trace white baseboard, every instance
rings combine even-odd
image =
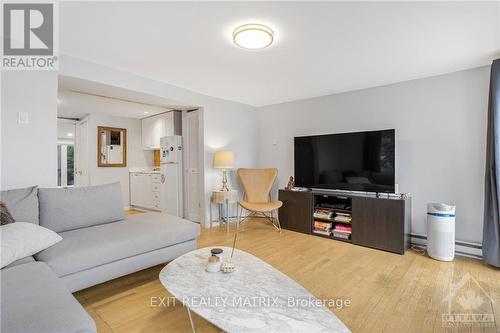
[[[474,258],[478,259],[482,259],[482,244],[478,243],[468,242],[459,240],[455,240],[455,254],[458,256],[462,256]],[[410,244],[420,247],[426,248],[427,244],[427,236],[420,234],[410,234]]]

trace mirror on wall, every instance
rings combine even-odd
[[[127,130],[123,128],[117,128],[98,126],[98,146],[97,153],[98,167],[126,167],[127,161],[126,157],[127,151]]]

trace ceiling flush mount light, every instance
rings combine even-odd
[[[70,132],[68,133],[67,134],[68,137],[73,137],[73,133]]]
[[[247,24],[237,27],[233,32],[233,42],[238,46],[247,49],[259,49],[267,47],[273,43],[274,37],[274,32],[268,27],[264,25],[258,24]]]

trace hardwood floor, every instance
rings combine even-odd
[[[237,247],[253,254],[272,265],[299,283],[320,299],[349,299],[351,307],[331,310],[354,332],[500,332],[500,270],[491,267],[478,260],[459,257],[452,263],[439,262],[410,250],[403,256],[357,246],[346,243],[284,230],[281,234],[263,220],[258,219],[247,222],[246,230],[239,235]],[[181,305],[153,307],[151,301],[156,302],[158,297],[169,296],[157,278],[162,265],[136,273],[75,293],[77,298],[96,321],[99,332],[191,332],[186,310]],[[452,312],[492,314],[494,322],[480,326],[476,323],[470,327],[461,326],[452,328],[443,327],[442,315],[448,313],[448,304],[445,300],[453,283],[464,282],[463,287],[452,300]],[[232,246],[234,226],[229,235],[218,229],[203,229],[197,247],[221,245]],[[216,328],[195,314],[194,321],[198,332],[220,332]]]
[[[129,209],[125,211],[125,214],[128,215],[135,215],[144,213],[144,211],[136,209]]]

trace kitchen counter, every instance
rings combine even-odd
[[[152,174],[160,174],[160,168],[158,167],[135,167],[129,169],[129,173],[135,173]]]

